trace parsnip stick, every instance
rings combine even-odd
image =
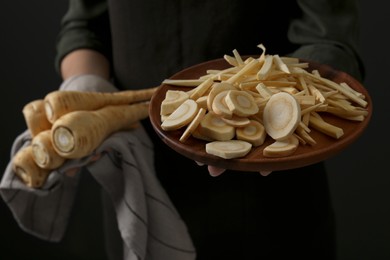
[[[50,170],[40,168],[35,162],[32,153],[32,146],[30,145],[19,150],[14,156],[12,160],[12,168],[16,176],[18,176],[24,184],[25,184],[29,187],[36,188],[40,188],[45,182],[50,172]]]
[[[28,103],[24,106],[22,111],[27,127],[29,130],[32,137],[36,136],[40,132],[51,128],[51,124],[48,120],[45,112],[44,103],[43,99],[37,99],[39,100],[35,100]]]
[[[244,63],[241,56],[237,50],[238,49],[235,49],[232,51],[235,58],[238,64],[238,66],[240,66],[244,65]]]
[[[321,120],[318,118],[313,116],[309,118],[310,124],[309,126],[323,133],[336,139],[338,139],[344,135],[344,133],[343,129],[336,126],[330,124],[323,120]]]
[[[64,115],[53,124],[52,131],[52,140],[54,149],[64,158],[81,158],[93,152],[101,143],[105,139],[111,134],[117,131],[128,129],[135,123],[148,117],[149,103],[134,103],[136,104],[126,105],[107,106],[95,111],[75,111]]]
[[[195,87],[202,83],[205,80],[199,79],[166,79],[162,81],[163,84],[167,84],[177,86],[191,87]]]
[[[350,90],[337,83],[330,80],[317,75],[306,72],[308,71],[302,70],[304,73],[310,77],[314,77],[314,78],[319,80],[328,86],[339,91],[356,103],[360,105],[362,107],[366,107],[367,105],[367,101],[366,101],[350,91]]]
[[[239,64],[236,58],[228,55],[224,55],[224,59],[232,66],[236,67],[240,65]]]
[[[110,93],[92,92],[70,91],[54,91],[46,95],[44,99],[47,118],[52,123],[63,115],[73,111],[82,110],[95,110],[110,105],[119,105],[130,104],[138,102],[150,100],[150,99],[158,87],[135,90],[128,90]]]
[[[266,55],[265,58],[264,62],[261,68],[257,73],[257,77],[259,80],[263,80],[263,79],[267,78],[267,76],[271,73],[271,69],[273,64],[273,56],[271,55]],[[284,75],[284,72],[281,73]]]
[[[232,84],[238,83],[236,82],[245,74],[255,69],[261,65],[257,59],[253,59],[252,61],[247,64],[244,65],[241,70],[231,77],[225,82]]]
[[[279,55],[275,54],[274,56],[274,60],[277,67],[279,69],[284,72],[288,74],[290,74],[289,68],[287,66],[284,62],[280,57]]]
[[[317,142],[310,136],[308,132],[306,132],[304,128],[298,126],[296,130],[295,131],[296,135],[303,139],[305,142],[306,143],[307,143],[313,146],[316,145]]]

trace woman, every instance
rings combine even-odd
[[[95,81],[112,84],[117,90],[147,88],[159,85],[162,80],[189,66],[229,54],[236,48],[242,55],[259,53],[258,44],[263,43],[269,54],[289,55],[331,65],[335,68],[347,72],[358,79],[362,79],[362,69],[357,46],[358,38],[357,1],[350,0],[338,1],[327,0],[315,1],[304,0],[292,1],[250,1],[228,0],[202,1],[186,0],[154,1],[108,0],[70,0],[68,11],[62,20],[57,47],[56,68],[64,81],[85,75],[93,75]],[[143,120],[143,125],[154,146],[154,164],[159,180],[186,224],[190,235],[196,249],[197,259],[282,259],[286,257],[304,259],[335,259],[335,227],[325,167],[323,163],[286,171],[274,172],[266,177],[254,172],[241,172],[203,167],[173,151],[160,140],[153,130],[148,120]],[[114,223],[108,223],[113,218],[106,218],[104,222],[108,247],[107,254],[113,259],[123,258],[120,235]],[[86,193],[97,192],[92,180],[82,181],[78,192]],[[93,215],[102,213],[95,208],[84,213]],[[77,216],[70,223],[70,231],[77,221]],[[111,212],[105,203],[103,212]],[[210,175],[218,175],[223,172],[219,177],[213,179]],[[69,232],[67,238],[76,235]],[[78,215],[76,206],[74,214]],[[91,187],[96,191],[88,191]]]

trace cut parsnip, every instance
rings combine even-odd
[[[198,105],[195,101],[191,99],[188,99],[185,101],[171,114],[162,122],[161,126],[163,130],[169,131],[178,129],[187,125],[191,122],[196,115],[198,111]]]
[[[189,99],[189,95],[184,91],[176,90],[168,90],[165,95],[165,97],[161,104],[161,108],[160,115],[168,115],[170,114],[180,106],[185,100]]]
[[[263,155],[266,157],[283,157],[288,156],[294,153],[298,147],[299,143],[299,141],[297,137],[296,138],[293,134],[283,139],[285,140],[278,140],[271,144],[265,147],[263,151]]]
[[[198,104],[199,108],[205,108],[203,109],[207,110],[207,100],[208,96],[202,96],[195,100]]]
[[[273,95],[268,101],[264,109],[263,116],[263,122],[266,132],[270,136],[275,140],[281,140],[292,134],[294,132],[300,121],[301,116],[301,112],[299,104],[295,98],[291,94],[284,92],[280,92]]]
[[[247,117],[256,114],[259,110],[259,108],[256,103],[252,95],[247,92],[248,91],[234,90],[230,90],[227,94],[225,100],[227,106],[232,113],[238,116],[245,117]]]
[[[344,133],[343,129],[328,123],[323,120],[320,119],[313,116],[311,116],[309,120],[310,122],[309,126],[323,133],[336,139],[337,139],[341,138],[344,134]]]
[[[243,157],[249,153],[252,147],[252,145],[248,142],[240,140],[229,140],[227,141],[216,141],[210,142],[206,144],[206,152],[213,155],[226,159],[231,159],[236,158]]]
[[[15,175],[19,177],[23,183],[29,187],[36,188],[40,188],[45,182],[50,172],[50,170],[40,168],[35,162],[32,153],[32,149],[31,145],[25,147],[20,149],[14,156],[12,160],[12,168],[15,173]]]
[[[66,159],[60,156],[55,150],[52,143],[51,134],[51,130],[46,130],[41,132],[34,137],[33,136],[31,147],[32,145],[32,153],[34,160],[38,166],[44,169],[54,169],[60,167],[64,163]]]
[[[266,133],[263,125],[257,121],[253,120],[250,120],[250,124],[244,127],[237,128],[236,131],[236,139],[246,141],[250,143],[254,146],[258,146],[263,144],[265,140],[267,134]]]
[[[183,134],[181,136],[179,140],[181,142],[185,142],[192,134],[198,126],[202,120],[206,113],[206,109],[202,108],[200,108],[196,116],[195,117],[187,127]]]
[[[232,84],[224,82],[220,82],[222,83],[215,83],[213,84],[209,93],[207,97],[207,106],[209,111],[212,111],[212,106],[214,98],[221,92],[227,90],[233,90],[237,88],[232,85]]]
[[[194,100],[198,99],[200,97],[209,90],[213,83],[213,79],[211,77],[203,82],[198,86],[191,91],[191,93],[190,98]]]
[[[272,69],[273,61],[273,56],[271,55],[265,55],[265,59],[263,64],[261,68],[257,73],[257,79],[261,80],[267,78],[267,76],[271,73]]]
[[[177,86],[194,87],[198,86],[199,85],[204,82],[204,80],[198,79],[166,79],[162,81],[162,84],[165,84]]]
[[[214,113],[212,112],[208,112],[204,117],[199,126],[199,134],[209,139],[214,140],[224,141],[233,139],[235,135],[235,128],[227,124],[218,116]]]
[[[231,118],[233,114],[231,110],[229,108],[226,103],[226,97],[229,92],[229,90],[225,90],[217,94],[213,100],[212,107],[212,111],[216,114],[223,117],[227,118]]]
[[[250,119],[246,117],[241,117],[234,115],[230,118],[226,118],[222,117],[221,119],[226,123],[234,127],[242,127],[246,126],[250,124]]]

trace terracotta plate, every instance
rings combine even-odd
[[[313,146],[307,145],[300,145],[294,154],[286,157],[274,158],[267,158],[262,155],[262,151],[265,146],[273,142],[271,138],[267,137],[263,145],[253,148],[249,154],[242,158],[232,159],[225,159],[212,155],[206,153],[205,148],[206,142],[191,137],[184,143],[180,142],[179,139],[184,130],[167,131],[161,130],[160,107],[161,103],[165,96],[166,91],[170,89],[179,90],[179,89],[190,90],[185,87],[179,87],[163,84],[159,88],[151,99],[150,112],[150,119],[155,131],[164,142],[170,147],[179,153],[189,158],[202,163],[232,170],[251,171],[273,171],[291,169],[305,166],[322,161],[341,152],[360,137],[368,125],[372,112],[372,105],[370,96],[366,89],[354,78],[343,72],[335,70],[328,66],[315,63],[309,61],[310,66],[309,70],[317,69],[322,76],[339,83],[345,82],[353,88],[366,96],[368,114],[363,122],[348,121],[325,113],[321,113],[324,119],[328,122],[344,129],[344,134],[341,138],[337,140],[313,129],[310,135],[316,140],[317,144]],[[205,74],[207,69],[223,69],[231,66],[223,59],[217,59],[196,65],[183,70],[172,76],[171,79],[195,79]]]

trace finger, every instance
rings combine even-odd
[[[208,169],[209,173],[212,177],[216,177],[220,175],[224,172],[226,171],[226,169],[220,168],[213,166],[208,165]]]
[[[196,161],[195,161],[198,166],[203,166],[205,164],[197,161]]]
[[[272,171],[268,171],[264,170],[266,171],[260,171],[259,173],[263,176],[267,176],[272,173]]]

